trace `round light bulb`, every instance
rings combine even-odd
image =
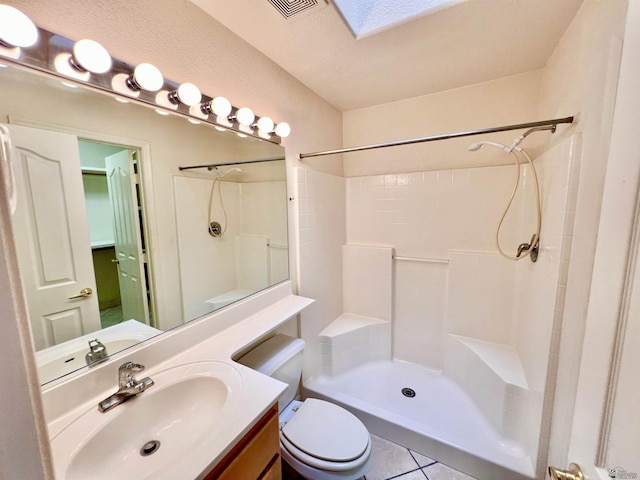
[[[160,90],[155,96],[155,103],[159,106],[161,106],[167,109],[173,110],[177,110],[178,106],[178,101],[172,101],[170,97],[171,97],[171,93],[164,90]]]
[[[255,116],[252,110],[246,107],[242,107],[237,111],[236,116],[238,122],[242,125],[249,126],[254,122]]]
[[[84,39],[75,43],[73,49],[73,61],[75,65],[86,71],[98,74],[104,73],[110,70],[112,63],[111,57],[105,48],[94,40]]]
[[[178,88],[176,92],[177,99],[184,104],[191,107],[199,103],[202,97],[201,93],[197,86],[191,83],[182,83]]]
[[[208,116],[204,113],[200,107],[201,106],[197,104],[192,106],[189,109],[189,114],[193,116],[201,119],[206,120]]]
[[[231,112],[232,108],[231,104],[227,98],[218,96],[214,98],[211,102],[211,109],[216,116],[227,117]]]
[[[0,42],[11,47],[29,47],[35,44],[38,39],[38,31],[35,25],[26,15],[16,8],[6,5],[0,5]]]
[[[288,123],[284,122],[281,122],[276,126],[275,131],[276,135],[277,135],[282,138],[289,136],[291,129]]]
[[[88,81],[91,75],[88,71],[77,68],[73,66],[73,62],[71,54],[62,52],[64,53],[57,54],[54,60],[54,66],[56,71],[68,77],[83,81]]]
[[[268,117],[260,117],[257,123],[257,127],[260,132],[262,132],[267,133],[272,131],[274,127],[274,123],[272,119]]]
[[[142,63],[135,67],[133,75],[133,80],[137,86],[144,90],[153,92],[159,90],[162,86],[164,82],[163,76],[158,68],[148,63]]]
[[[125,73],[118,73],[112,77],[111,84],[113,90],[121,94],[126,95],[130,97],[137,97],[140,95],[140,91],[136,87],[131,84],[132,83],[129,75]]]

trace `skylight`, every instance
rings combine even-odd
[[[466,0],[333,0],[333,2],[352,31],[357,38],[373,34],[409,21],[417,17],[430,14]]]

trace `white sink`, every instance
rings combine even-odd
[[[242,378],[234,367],[226,363],[208,361],[186,364],[148,375],[155,381],[155,385],[137,396],[105,413],[99,412],[97,406],[81,414],[53,438],[51,443],[57,480],[155,479],[195,478],[208,465],[218,432],[234,422],[237,399],[242,390]],[[142,451],[146,446],[152,453],[145,456]],[[114,393],[117,388],[114,374]],[[142,372],[137,379],[147,376]]]
[[[88,343],[90,339],[97,338],[106,347],[108,354],[114,354],[163,332],[133,319],[103,329],[36,352],[36,359],[40,384],[44,384],[75,371],[86,366],[85,355],[89,352]]]

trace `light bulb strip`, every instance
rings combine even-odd
[[[112,57],[112,66],[107,72],[96,74],[87,72],[86,77],[72,77],[68,71],[59,72],[55,67],[55,58],[61,54],[68,54],[71,58],[75,41],[36,26],[39,38],[37,43],[31,47],[22,47],[18,49],[0,49],[0,58],[3,62],[39,72],[55,78],[109,94],[119,99],[124,99],[202,123],[234,132],[279,145],[283,137],[276,134],[274,130],[270,132],[259,131],[257,124],[262,117],[256,114],[250,125],[242,125],[237,118],[238,107],[232,106],[228,115],[217,116],[213,109],[213,97],[202,94],[200,101],[194,106],[187,105],[175,98],[177,105],[172,102],[168,105],[164,102],[159,103],[156,98],[158,91],[148,91],[140,87],[133,79],[135,66]],[[180,84],[164,78],[160,91],[177,92]],[[124,77],[128,80],[124,82],[115,82],[120,88],[114,88],[111,81],[117,76]],[[278,123],[273,127],[277,129]]]

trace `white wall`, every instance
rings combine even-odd
[[[580,113],[579,122],[572,128],[551,137],[551,145],[561,142],[570,134],[579,133],[582,137],[582,146],[575,212],[575,224],[570,246],[571,256],[568,268],[562,315],[556,319],[554,342],[550,355],[545,404],[545,421],[540,451],[545,452],[545,443],[549,442],[549,464],[562,467],[577,459],[568,457],[578,378],[579,359],[581,355],[599,220],[618,80],[620,55],[627,4],[624,0],[605,1],[587,0],[580,9],[550,58],[543,72],[541,87],[540,117]],[[595,438],[581,438],[579,442],[596,442]],[[637,29],[638,25],[627,27]]]
[[[538,120],[539,85],[541,72],[535,71],[465,87],[356,110],[344,112],[344,146],[352,146],[435,135],[514,124]],[[466,167],[509,163],[509,159],[496,151],[482,150],[472,155],[465,153],[471,143],[487,139],[503,143],[510,142],[514,137],[513,131],[494,134],[345,154],[344,162],[345,176],[354,176],[452,169]],[[530,137],[525,144],[532,153],[539,153],[540,139]]]
[[[225,95],[236,105],[249,105],[259,114],[266,114],[279,121],[286,120],[292,125],[292,134],[285,141],[290,172],[297,153],[342,145],[342,130],[341,113],[320,98],[268,59],[188,2],[165,0],[150,2],[131,2],[120,0],[88,3],[78,0],[32,2],[28,0],[11,0],[5,2],[22,10],[39,26],[73,39],[89,37],[103,44],[113,56],[134,64],[146,61],[154,63],[170,80],[195,82],[207,95]],[[21,420],[32,416],[31,408],[24,398],[24,390],[38,389],[34,374],[31,384],[25,376],[2,396],[0,410],[11,411],[16,421],[9,426],[16,429],[24,427],[24,440],[16,440],[14,430],[10,448],[3,444],[10,437],[2,437],[3,460],[0,464],[0,478],[15,478],[21,465],[29,463],[29,478],[37,479],[43,476],[36,459],[40,457],[40,447],[29,433],[34,431],[33,425]],[[11,365],[16,359],[14,343],[16,336],[6,335],[0,341],[0,360]],[[341,158],[307,162],[308,166],[342,174]],[[3,296],[0,305],[2,312],[13,311],[10,300]],[[168,184],[158,185],[158,191],[171,191],[170,179]],[[16,318],[21,319],[24,334],[26,318],[24,312]],[[2,272],[6,272],[6,263],[0,261]],[[4,218],[2,229],[9,228]],[[178,273],[168,271],[167,278]],[[175,237],[165,240],[175,243]],[[176,8],[180,9],[180,15],[175,14]],[[5,256],[11,250],[3,250]]]

